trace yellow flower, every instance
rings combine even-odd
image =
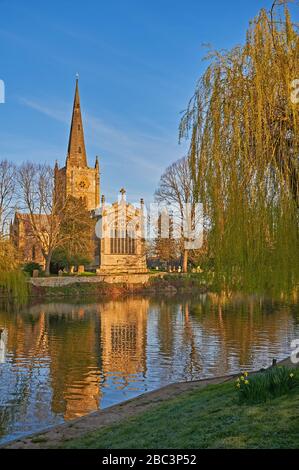
[[[241,382],[240,381],[240,378],[237,378],[237,383]]]
[[[247,385],[249,384],[249,381],[247,380],[246,379],[244,383]]]
[[[244,376],[241,376],[241,380],[244,381],[245,380]]]
[[[294,376],[294,374],[292,373],[290,373],[290,378],[293,378]]]
[[[236,384],[237,388],[240,388],[240,383],[238,383]]]
[[[248,377],[248,372],[245,372],[244,375],[246,377]]]

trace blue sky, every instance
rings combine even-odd
[[[230,0],[224,1],[178,0],[121,0],[108,1],[96,0],[74,1],[0,0],[0,77],[6,84],[6,104],[0,104],[0,159],[7,158],[17,163],[26,160],[54,164],[56,158],[61,166],[65,162],[72,107],[76,71],[80,74],[79,83],[89,164],[94,165],[95,154],[100,156],[102,179],[101,191],[110,200],[115,198],[122,185],[128,190],[128,199],[135,202],[142,196],[148,200],[152,197],[162,171],[172,162],[185,154],[187,145],[178,145],[178,128],[180,116],[193,92],[196,81],[206,66],[202,60],[206,53],[203,44],[210,44],[215,48],[229,48],[244,41],[248,21],[263,7],[270,9],[273,0]]]

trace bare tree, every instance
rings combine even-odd
[[[158,216],[157,226],[156,230],[157,234],[154,245],[155,249],[155,254],[159,260],[164,262],[168,264],[172,263],[178,259],[180,252],[180,244],[174,237],[174,231],[172,214],[170,214],[165,207],[162,207]]]
[[[179,223],[179,229],[181,237],[180,243],[183,260],[183,272],[187,272],[188,264],[188,253],[189,251],[186,244],[189,241],[184,232],[184,220],[186,216],[186,204],[190,205],[191,209],[191,219],[195,224],[195,206],[197,202],[197,191],[195,192],[189,159],[185,157],[177,161],[168,167],[162,175],[159,184],[158,188],[155,193],[155,198],[157,202],[178,208],[179,214],[179,222],[172,222],[175,224]]]
[[[39,245],[42,253],[46,261],[45,272],[49,276],[52,256],[55,249],[62,247],[71,242],[76,245],[78,249],[86,242],[82,229],[82,220],[90,217],[84,204],[79,200],[71,205],[68,198],[63,207],[54,196],[54,174],[53,170],[50,166],[26,162],[20,168],[18,174],[18,180],[20,192],[20,199],[22,200],[24,209],[28,214],[32,233]],[[63,229],[67,226],[72,226],[72,230],[68,231]]]
[[[12,215],[15,203],[15,199],[16,193],[15,194],[16,174],[16,168],[14,164],[6,160],[2,160],[0,163],[0,234],[3,236],[7,234],[9,221]]]

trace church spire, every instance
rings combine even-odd
[[[86,167],[87,165],[86,151],[85,147],[83,126],[82,121],[80,102],[78,80],[78,75],[76,81],[75,95],[74,100],[72,118],[69,140],[67,156],[66,164],[78,167]]]

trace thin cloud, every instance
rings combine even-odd
[[[24,98],[19,98],[19,102],[23,105],[24,105],[49,117],[60,122],[62,122],[66,124],[69,122],[69,115],[65,112],[61,110],[54,109],[39,103],[35,101]]]

